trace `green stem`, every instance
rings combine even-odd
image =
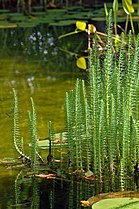
[[[125,36],[127,33],[128,22],[128,18],[129,16],[128,14],[126,18],[125,31]]]
[[[135,40],[135,32],[133,22],[132,15],[130,13],[129,17],[130,17],[131,28],[134,38],[134,42]]]
[[[115,35],[117,35],[117,15],[115,10],[114,12],[114,25]]]
[[[76,30],[69,33],[65,34],[64,34],[58,37],[58,39],[59,39],[72,35],[76,34],[80,32],[81,32],[83,31]]]

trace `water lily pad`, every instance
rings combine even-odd
[[[90,20],[95,21],[105,21],[105,17],[94,17]]]
[[[46,17],[38,17],[38,22],[41,23],[51,23],[52,21],[52,20]]]
[[[0,28],[16,28],[18,26],[16,24],[10,23],[7,21],[0,21]]]
[[[11,11],[7,9],[2,9],[1,8],[0,13],[9,13]]]
[[[108,199],[102,200],[92,205],[92,209],[105,209],[103,208],[110,209],[135,209],[139,208],[139,198],[115,198],[113,199]]]
[[[51,26],[65,26],[75,24],[77,22],[74,20],[65,20],[67,21],[62,21],[50,23]]]
[[[8,15],[7,13],[3,14],[0,14],[0,20],[6,20]]]
[[[12,22],[17,22],[26,21],[28,18],[26,16],[20,15],[16,15],[15,13],[15,16],[12,16],[11,19]]]
[[[81,6],[68,6],[67,10],[70,11],[74,11],[81,10],[85,7]]]
[[[68,10],[64,9],[55,9],[51,10],[47,10],[48,13],[64,13]]]
[[[32,6],[32,10],[39,11],[37,10],[42,11],[43,10],[43,6]]]
[[[22,16],[22,14],[17,12],[15,13],[9,13],[8,15],[9,17],[17,15],[15,16]]]
[[[45,16],[46,14],[46,12],[32,12],[32,15],[37,16]]]
[[[38,24],[38,22],[34,23],[36,22],[20,22],[22,23],[18,23],[18,27],[28,28],[37,26]]]

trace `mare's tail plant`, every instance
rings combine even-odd
[[[33,171],[36,172],[38,171],[39,160],[43,161],[43,160],[40,155],[38,151],[38,140],[37,131],[36,116],[35,106],[32,97],[31,99],[31,111],[29,111],[29,119],[30,127],[31,143],[31,163]]]
[[[90,53],[89,58],[89,83],[85,86],[84,81],[77,80],[74,90],[66,94],[66,110],[68,141],[68,150],[70,158],[70,168],[75,169],[92,170],[99,179],[104,181],[109,178],[110,182],[106,181],[114,188],[120,175],[120,181],[121,189],[125,189],[125,179],[127,175],[132,175],[134,168],[134,166],[139,159],[139,35],[138,35],[135,46],[130,31],[128,38],[128,49],[125,43],[125,37],[122,33],[122,41],[117,54],[115,51],[112,36],[111,11],[110,13],[108,23],[108,32],[106,49],[102,56],[97,57],[97,43],[94,39],[94,48],[89,50]]]
[[[33,100],[31,97],[31,109],[29,112],[30,131],[31,139],[31,157],[27,156],[24,151],[23,144],[23,139],[20,135],[19,122],[18,102],[17,94],[16,93],[15,89],[13,89],[14,100],[13,109],[13,137],[14,145],[17,151],[21,156],[23,158],[28,161],[30,161],[33,169],[33,171],[38,171],[36,170],[39,163],[38,161],[40,160],[43,161],[43,160],[39,154],[38,151],[38,140],[37,135],[36,118],[36,113]]]
[[[22,157],[26,159],[27,160],[29,160],[29,158],[24,152],[23,143],[23,139],[20,135],[19,123],[19,119],[18,104],[18,99],[15,89],[13,88],[14,101],[13,104],[13,137],[14,145],[17,151],[21,156]]]

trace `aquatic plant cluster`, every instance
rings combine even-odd
[[[64,141],[66,137],[66,146],[62,147],[63,135],[62,133],[60,137],[60,148],[61,154],[60,159],[60,175],[66,169],[67,173],[92,171],[97,179],[101,182],[107,182],[113,188],[118,182],[123,190],[125,187],[125,179],[129,176],[133,175],[135,165],[139,160],[139,34],[137,37],[135,44],[133,38],[131,31],[126,39],[122,33],[121,38],[121,44],[118,51],[115,51],[112,36],[112,27],[111,14],[110,12],[108,23],[108,32],[106,48],[101,56],[98,56],[97,38],[94,37],[94,48],[89,49],[89,70],[87,83],[83,80],[77,80],[74,90],[66,93],[65,103],[66,123],[66,131],[64,134]],[[32,154],[30,159],[35,172],[38,164],[39,160],[43,161],[38,152],[39,150],[39,144],[37,136],[36,121],[36,115],[33,101],[31,98],[32,109],[30,113],[29,112],[31,134]],[[18,136],[18,105],[16,95],[14,92],[15,103],[14,104],[14,143],[18,152],[27,159],[29,158],[25,155],[21,146],[22,142]],[[49,123],[49,148],[54,139],[54,135],[52,130],[51,123]],[[49,150],[53,158],[52,161],[53,167],[55,164],[55,158],[56,158],[54,149]],[[66,149],[67,155],[62,154]],[[65,164],[63,169],[62,161]]]
[[[97,57],[97,42],[92,50],[90,48],[89,69],[89,81],[86,87],[84,81],[77,80],[76,85],[74,90],[66,94],[67,135],[68,139],[70,162],[70,168],[74,167],[78,170],[82,170],[84,169],[93,171],[96,176],[102,181],[106,180],[109,176],[111,185],[115,184],[120,176],[120,183],[122,188],[124,188],[124,179],[132,174],[133,174],[134,166],[139,159],[139,89],[139,35],[133,48],[132,36],[129,32],[128,40],[128,44],[126,45],[124,34],[122,34],[122,40],[118,54],[114,52],[114,45],[112,40],[111,17],[109,17],[108,34],[106,49],[102,57]]]

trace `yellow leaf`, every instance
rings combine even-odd
[[[122,2],[124,11],[125,11],[127,15],[128,15],[134,12],[134,9],[132,4],[132,0],[123,0]]]
[[[84,57],[79,57],[81,58],[78,58],[76,63],[79,68],[86,70],[87,68],[86,61]]]
[[[84,22],[77,21],[76,24],[76,28],[82,31],[85,31],[86,27],[86,23]]]

